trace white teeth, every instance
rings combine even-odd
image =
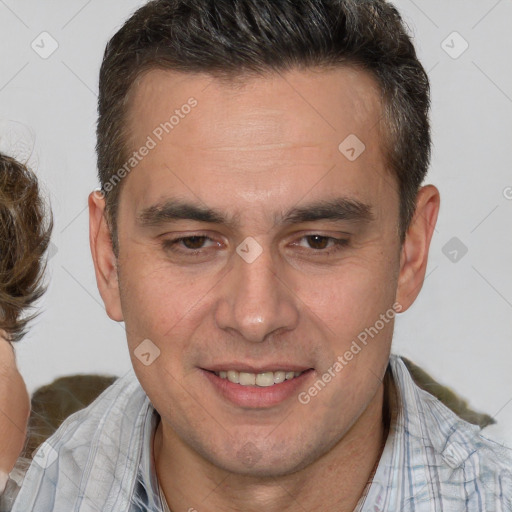
[[[232,370],[227,372],[227,378],[230,382],[239,384],[239,372],[237,371]]]
[[[262,387],[266,387],[274,385],[274,376],[273,372],[263,372],[265,373],[261,373],[257,374],[256,379],[256,385]]]
[[[239,372],[235,370],[230,370],[228,371],[224,371],[214,372],[221,378],[226,379],[233,383],[239,384],[245,386],[252,386],[267,387],[284,382],[286,380],[290,380],[301,375],[303,372],[284,371],[284,370],[272,372],[264,372],[256,374],[247,372]]]
[[[277,384],[285,381],[286,377],[286,372],[284,371],[278,371],[274,372],[274,383]]]
[[[240,372],[239,375],[239,384],[244,385],[255,385],[256,381],[256,376],[254,373]]]

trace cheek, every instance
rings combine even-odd
[[[170,328],[180,315],[188,303],[187,295],[188,289],[185,284],[182,274],[176,271],[172,272],[164,262],[158,260],[149,252],[137,247],[125,251],[123,256],[119,261],[119,284],[122,307],[126,326],[139,330],[145,330],[152,333],[162,333]]]
[[[0,374],[0,409],[2,412],[0,415],[0,471],[7,472],[11,471],[23,447],[25,441],[26,427],[28,418],[30,411],[30,402],[26,387],[21,376],[18,371],[13,368]],[[5,343],[4,339],[0,341]]]
[[[149,347],[158,354],[158,365],[164,367],[173,373],[181,373],[181,368],[188,367],[190,341],[203,323],[208,310],[211,306],[208,302],[212,295],[207,292],[213,288],[209,279],[193,279],[183,271],[172,269],[164,263],[151,260],[148,256],[144,257],[128,255],[120,264],[119,271],[120,295],[129,349],[134,367],[142,373],[146,370],[136,358],[141,343],[145,340],[151,340]],[[158,373],[158,366],[150,366],[152,374]],[[157,348],[152,348],[154,344]]]
[[[367,259],[355,258],[351,261],[347,261],[333,272],[327,275],[304,278],[297,294],[303,301],[330,330],[335,333],[344,332],[353,334],[357,330],[373,324],[394,302],[396,291],[398,272],[398,259],[386,263],[386,259],[376,258]]]

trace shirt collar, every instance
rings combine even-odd
[[[140,462],[138,476],[138,482],[137,491],[138,497],[136,501],[143,503],[147,510],[158,512],[166,510],[160,498],[158,481],[154,456],[153,446],[154,438],[158,424],[161,420],[160,416],[150,403],[143,430],[143,442]]]
[[[364,503],[370,503],[377,510],[402,510],[404,502],[413,503],[411,510],[416,506],[425,505],[428,510],[442,510],[442,504],[437,505],[437,495],[431,487],[433,481],[439,478],[438,468],[445,467],[447,471],[446,477],[449,481],[451,472],[460,467],[474,452],[474,440],[480,429],[467,423],[445,407],[439,400],[417,386],[399,356],[391,355],[390,359],[396,403],[392,410],[392,418],[388,437],[371,485],[366,496],[358,505],[355,512],[362,510]]]

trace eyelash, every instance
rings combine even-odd
[[[202,248],[198,249],[190,249],[184,248],[178,249],[174,248],[184,241],[196,238],[203,238],[207,241],[213,241],[211,238],[205,235],[192,235],[190,236],[182,237],[174,239],[167,239],[162,242],[162,247],[167,250],[193,256],[200,256],[206,249]],[[328,243],[332,241],[333,245],[327,249],[301,248],[310,251],[319,255],[330,255],[336,253],[349,245],[349,239],[343,239],[317,234],[309,234],[301,237],[298,241],[313,237],[318,237],[323,239],[327,239]]]

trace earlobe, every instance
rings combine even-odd
[[[440,197],[438,189],[432,185],[428,185],[421,188],[418,193],[416,210],[407,232],[406,237],[401,250],[400,269],[397,292],[397,301],[402,305],[402,311],[408,310],[418,295],[424,282],[428,259],[429,248],[437,220],[440,204]]]
[[[107,313],[110,318],[116,321],[123,321],[119,289],[116,261],[115,255],[113,251],[109,228],[107,224],[105,212],[105,201],[104,196],[101,192],[93,191],[89,196],[88,202],[89,206],[89,236],[91,252],[95,269],[96,280],[100,294],[104,302]]]

